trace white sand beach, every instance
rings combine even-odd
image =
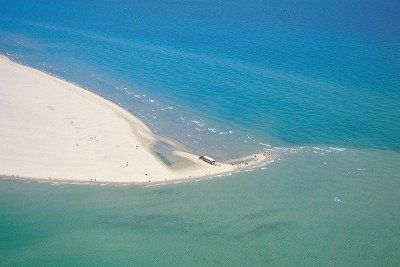
[[[151,147],[158,140],[158,136],[141,121],[124,109],[108,100],[77,86],[37,70],[16,63],[4,56],[0,56],[0,175],[11,177],[53,180],[90,181],[103,182],[156,182],[210,176],[238,170],[260,164],[268,158],[267,154],[252,155],[245,163],[219,163],[212,165],[200,160],[199,156],[183,151],[174,151],[175,155],[191,163],[179,168],[170,167],[152,152]]]

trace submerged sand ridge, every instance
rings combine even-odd
[[[198,159],[199,156],[182,150],[178,145],[173,154],[189,164],[183,164],[178,167],[166,164],[151,148],[161,139],[145,124],[123,108],[97,95],[77,86],[42,72],[16,63],[0,55],[0,175],[40,179],[109,182],[156,182],[216,175],[260,164],[268,158],[267,154],[254,155],[236,164],[232,161],[228,163],[219,163],[211,165]]]

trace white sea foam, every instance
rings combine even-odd
[[[343,201],[337,196],[336,197],[335,195],[334,200],[336,203],[340,203]]]
[[[206,124],[204,121],[200,120],[193,120],[191,121],[200,127],[204,127]]]
[[[329,147],[329,149],[337,151],[346,151],[346,148],[342,148],[338,147],[340,148],[336,147]]]
[[[266,147],[271,147],[271,145],[264,143],[260,142],[259,144]]]

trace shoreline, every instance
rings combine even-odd
[[[0,87],[0,94],[5,97],[0,100],[5,113],[0,119],[4,120],[4,130],[0,134],[3,140],[0,144],[0,177],[10,177],[59,182],[63,181],[80,182],[152,184],[157,183],[173,183],[177,181],[208,178],[239,171],[263,165],[271,156],[270,152],[252,155],[211,165],[200,160],[198,155],[191,153],[189,148],[169,137],[157,134],[147,125],[124,107],[101,95],[54,75],[17,63],[6,56],[0,55],[0,69],[5,80]],[[169,167],[163,159],[164,156],[152,148],[159,143],[165,142],[172,147],[169,154],[178,159],[179,164],[171,163]],[[81,145],[86,149],[81,154],[75,151],[82,138],[92,135],[86,142],[96,141],[104,144],[90,147],[85,142]],[[29,114],[28,110],[37,117],[43,117],[42,120],[29,124]],[[63,163],[56,162],[55,167],[49,167],[49,162],[54,163],[51,156],[58,157]],[[68,124],[59,121],[71,117],[71,113],[77,117]],[[22,129],[28,132],[25,136],[14,134]],[[33,147],[39,143],[44,151],[38,152]],[[76,169],[83,164],[94,165],[90,168]],[[116,151],[115,144],[118,148],[124,146],[123,151]],[[71,148],[71,141],[76,142],[76,147]],[[54,139],[60,134],[62,140]],[[124,142],[116,142],[117,138],[124,140]],[[58,117],[52,114],[59,112]],[[136,155],[132,154],[136,147]],[[122,166],[126,159],[126,167]],[[233,164],[233,160],[241,163]],[[63,144],[68,142],[70,147]],[[99,138],[93,135],[98,133]],[[43,157],[48,152],[48,157]],[[25,145],[20,143],[27,141]],[[42,106],[47,105],[47,109]],[[82,111],[87,106],[86,111]]]
[[[60,184],[83,185],[103,185],[126,186],[130,185],[145,186],[157,186],[175,184],[189,182],[195,182],[220,178],[233,175],[238,173],[250,171],[263,168],[267,164],[275,163],[273,161],[268,161],[258,165],[253,165],[246,168],[242,168],[239,170],[235,170],[224,172],[218,173],[214,175],[206,176],[202,176],[186,178],[180,178],[172,179],[165,181],[152,181],[148,182],[124,181],[119,182],[117,181],[101,181],[79,180],[67,179],[59,178],[50,179],[30,177],[23,177],[19,176],[17,177],[0,174],[0,180],[10,180],[29,181],[41,183],[47,183],[54,184],[58,183]]]

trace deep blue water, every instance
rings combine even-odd
[[[395,22],[399,16],[399,2],[387,1],[378,4],[374,1],[359,3],[355,1],[327,1],[323,3],[284,1],[239,1],[232,3],[221,1],[148,2],[132,1],[108,1],[101,3],[95,1],[19,2],[12,4],[2,1],[0,26],[2,54],[7,52],[15,56],[21,54],[16,60],[50,71],[70,80],[86,85],[93,90],[102,90],[103,94],[117,100],[137,113],[132,96],[114,87],[121,86],[178,109],[166,119],[155,120],[164,115],[147,116],[149,124],[166,134],[196,146],[193,136],[199,136],[189,129],[179,136],[169,122],[178,122],[185,111],[192,113],[188,121],[205,120],[220,132],[233,131],[247,134],[261,142],[276,145],[332,144],[342,146],[391,149],[400,150],[400,30]],[[154,112],[152,107],[146,107],[144,112]]]

